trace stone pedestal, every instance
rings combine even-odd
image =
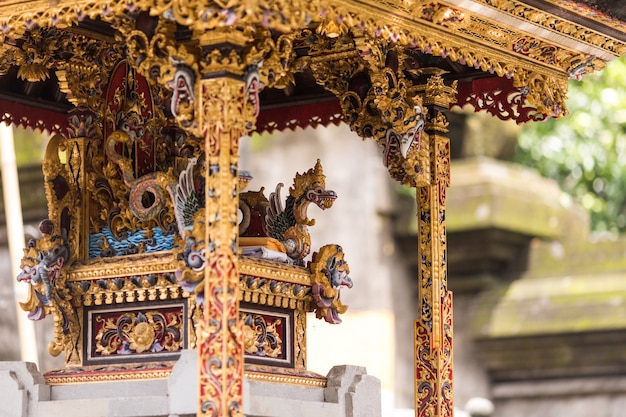
[[[33,364],[22,362],[0,362],[0,389],[3,399],[0,403],[0,415],[4,417],[64,417],[70,415],[85,417],[189,417],[196,416],[197,390],[197,352],[188,350],[182,353],[168,379],[132,381],[105,382],[86,384],[47,386],[43,377]],[[343,365],[332,368],[328,374],[326,387],[312,387],[244,379],[245,415],[249,417],[371,417],[381,417],[381,399],[380,380],[367,374],[365,368]]]

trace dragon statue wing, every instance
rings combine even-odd
[[[283,235],[289,228],[295,224],[295,220],[289,218],[289,217],[286,213],[281,200],[280,192],[284,184],[279,182],[274,192],[270,193],[269,200],[269,205],[265,219],[266,231],[269,236],[280,241],[284,240]]]
[[[193,225],[193,216],[202,206],[195,189],[193,175],[193,167],[197,162],[196,158],[192,158],[189,162],[186,169],[181,172],[179,176],[179,180],[176,185],[174,211],[179,233],[184,239],[185,231],[191,230]]]

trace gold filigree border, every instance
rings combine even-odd
[[[89,18],[107,21],[120,28],[129,23],[128,11],[134,15],[143,10],[155,16],[166,14],[177,23],[188,27],[195,37],[210,38],[223,32],[223,28],[236,26],[254,29],[262,22],[266,27],[285,33],[294,32],[319,23],[323,32],[330,36],[333,27],[343,30],[353,30],[385,42],[390,41],[437,56],[443,56],[462,65],[514,79],[514,86],[528,91],[528,103],[547,116],[558,116],[563,114],[567,77],[579,78],[588,73],[603,69],[605,63],[626,50],[626,43],[563,19],[557,21],[544,12],[539,13],[523,12],[529,8],[509,0],[449,0],[445,2],[432,2],[423,0],[347,1],[329,0],[291,1],[283,0],[231,2],[227,13],[223,13],[223,3],[174,0],[145,0],[138,2],[105,2],[101,0],[60,0],[55,6],[39,1],[24,3],[9,2],[0,4],[0,26],[8,39],[17,38],[33,28],[54,26],[64,28]],[[494,42],[491,35],[494,30],[508,39]],[[522,11],[507,15],[511,4],[518,4]],[[549,97],[545,106],[542,97]]]
[[[239,300],[257,305],[263,305],[272,307],[285,308],[293,310],[306,311],[312,311],[312,298],[309,291],[306,291],[311,287],[306,287],[297,294],[294,288],[285,286],[283,282],[279,281],[272,281],[277,284],[273,290],[269,282],[260,289],[250,289],[245,280],[245,275],[241,282],[241,287]]]
[[[57,375],[45,374],[44,378],[47,384],[51,386],[63,386],[90,383],[155,380],[168,378],[172,372],[172,366],[162,369],[152,369],[144,371],[139,370],[108,371],[103,371],[91,374],[73,374]],[[301,386],[325,388],[327,384],[326,378],[319,376],[311,376],[311,377],[251,371],[244,371],[244,376],[251,381],[255,381],[295,385]]]
[[[59,1],[55,7],[45,1],[21,2],[5,2],[0,7],[0,27],[9,36],[19,36],[26,30],[38,25],[65,27],[77,23],[87,17],[111,21],[118,15],[145,10],[154,15],[168,13],[180,24],[200,33],[228,24],[227,19],[236,19],[237,24],[257,24],[263,21],[273,29],[287,32],[306,27],[309,20],[320,21],[323,15],[325,19],[342,21],[351,26],[360,26],[372,34],[406,44],[416,43],[423,50],[426,46],[427,39],[435,43],[447,44],[451,37],[460,38],[458,29],[463,26],[456,21],[438,20],[424,12],[428,7],[451,8],[444,4],[451,4],[457,14],[470,16],[475,13],[471,9],[484,4],[506,13],[511,11],[511,4],[522,5],[512,1],[477,0],[454,6],[455,1],[432,3],[419,0],[355,1],[322,0],[290,2],[283,0],[237,3],[230,9],[231,13],[222,13],[218,3],[186,2],[179,0],[142,1],[137,3],[88,0]],[[605,35],[584,28],[587,33],[573,39],[589,43],[615,54],[615,48],[626,48],[623,43]],[[464,45],[465,49],[485,60],[493,60],[489,52],[480,47]],[[565,34],[573,29],[575,24],[559,18],[560,25],[552,29],[553,33]],[[518,18],[537,28],[542,27],[540,22],[536,22],[536,13],[522,14]],[[543,12],[550,20],[556,18]],[[525,34],[533,33],[532,26]],[[201,15],[206,17],[202,19],[193,18]],[[291,17],[286,22],[284,16]]]
[[[173,272],[178,268],[177,260],[172,252],[131,255],[122,257],[98,259],[98,262],[90,262],[71,266],[68,272],[68,281],[92,280],[106,278]],[[280,264],[264,260],[240,256],[239,261],[240,274],[280,280],[294,284],[311,285],[310,274],[305,268],[287,264]]]
[[[603,24],[615,27],[626,28],[626,23],[596,10],[591,7],[572,0],[542,0],[551,3],[559,7],[576,13],[581,14],[586,18],[590,19]]]
[[[244,374],[250,381],[257,381],[274,383],[295,385],[324,388],[327,386],[327,382],[326,378],[320,379],[319,378],[295,376],[279,374],[266,373],[245,371]]]
[[[159,253],[141,254],[114,258],[104,258],[100,259],[96,262],[90,262],[83,264],[76,264],[71,266],[68,272],[68,281],[77,281],[94,280],[98,279],[151,274],[156,274],[168,272],[174,272],[177,268],[177,260],[172,252],[163,252]]]
[[[311,286],[311,279],[309,271],[301,267],[287,264],[277,264],[277,263],[249,257],[239,257],[239,269],[241,275],[247,275],[283,281],[295,284],[299,284],[307,286]]]
[[[161,379],[166,379],[171,373],[175,361],[161,364],[161,367],[157,367],[142,369],[137,369],[137,364],[129,364],[127,369],[118,369],[124,365],[99,366],[83,367],[84,371],[78,371],[72,368],[52,371],[44,374],[44,378],[47,384],[52,386],[107,382],[130,381],[139,381]],[[54,373],[63,371],[67,373]]]
[[[615,55],[621,55],[626,53],[626,45],[619,40],[552,14],[548,13],[537,8],[519,1],[485,0],[474,0],[499,11],[542,27],[553,32],[577,41],[580,41],[609,52]],[[605,25],[626,29],[626,23],[600,13],[594,14],[586,13],[584,17]],[[560,0],[545,0],[554,5],[578,14],[587,10],[572,2]]]

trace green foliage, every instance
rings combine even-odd
[[[42,160],[48,138],[45,134],[35,132],[29,129],[14,128],[14,143],[16,158],[16,164],[20,166],[36,164],[40,164]]]
[[[515,160],[525,165],[538,169],[543,175],[557,180],[565,191],[591,213],[592,230],[599,232],[619,233],[626,231],[626,56],[612,62],[601,72],[586,76],[583,81],[570,81],[567,105],[570,114],[564,118],[526,125],[520,135]]]
[[[270,134],[266,132],[260,134],[255,132],[251,134],[249,138],[250,144],[250,149],[254,152],[262,151],[270,147],[274,141],[274,137]]]

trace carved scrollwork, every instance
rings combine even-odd
[[[249,355],[272,358],[279,358],[283,353],[283,345],[284,343],[282,335],[277,328],[283,325],[282,319],[252,313],[240,312],[241,318],[244,323],[244,328],[243,332],[244,338],[244,352]]]
[[[502,0],[478,0],[485,4],[496,8],[501,11],[524,20],[530,21],[543,27],[572,38],[582,40],[592,45],[606,49],[618,55],[623,55],[626,49],[623,44],[619,43],[600,35],[591,29],[567,20],[562,17],[548,13],[537,8],[520,1]],[[566,1],[558,1],[559,7],[580,13],[590,18],[611,26],[616,25],[623,25],[623,23],[607,15],[604,15],[579,3]]]
[[[287,308],[295,310],[309,310],[311,303],[311,295],[310,286],[289,283],[276,280],[270,280],[252,276],[242,276],[241,285],[241,301],[267,306]]]
[[[318,38],[319,44],[312,50],[322,50],[330,48],[334,53],[312,57],[311,64],[317,82],[338,96],[346,120],[352,129],[362,137],[375,139],[383,149],[383,162],[389,170],[392,177],[408,185],[414,185],[417,178],[424,171],[423,164],[428,160],[417,160],[425,154],[419,151],[424,123],[424,113],[422,109],[422,99],[415,94],[412,82],[406,75],[406,55],[403,49],[389,42],[376,40],[361,36],[353,38],[347,35],[338,40],[330,40],[326,38]],[[352,54],[341,49],[347,44],[353,44],[359,54]]]
[[[173,273],[154,273],[145,275],[122,276],[111,278],[103,278],[92,280],[76,281],[68,282],[67,287],[73,298],[75,304],[85,306],[98,306],[162,300],[174,300],[182,297],[182,290],[176,281]]]
[[[184,323],[181,309],[173,311],[149,310],[148,311],[93,314],[92,323],[95,328],[94,349],[93,357],[102,356],[144,354],[149,353],[172,352],[178,351],[183,347],[184,329]]]
[[[18,66],[17,74],[18,78],[32,82],[44,81],[50,77],[50,72],[60,51],[62,37],[69,36],[56,28],[34,28],[25,33],[21,42],[11,41],[3,43],[0,47],[0,53],[2,57],[2,63],[0,66],[0,74],[6,74],[11,66]]]
[[[293,33],[304,28],[319,28],[319,35],[342,37],[347,28],[356,28],[368,36],[412,47],[421,51],[450,59],[461,64],[491,72],[501,76],[512,76],[522,68],[510,42],[524,36],[524,32],[492,18],[486,18],[475,11],[432,2],[395,0],[376,2],[377,8],[368,2],[356,4],[334,1],[289,2],[284,0],[274,0],[270,2],[231,2],[215,1],[207,3],[183,2],[176,0],[161,0],[148,3],[118,3],[80,1],[70,4],[46,5],[26,13],[22,11],[0,13],[0,21],[4,32],[15,39],[36,28],[62,29],[87,18],[103,20],[122,32],[129,22],[137,18],[150,15],[154,18],[160,16],[172,24],[188,29],[196,39],[214,36],[215,29],[235,29],[251,39],[256,36],[252,32],[269,29],[277,33]],[[525,55],[531,58],[531,71],[546,76],[562,76],[563,71],[573,76],[601,68],[608,57],[622,54],[626,45],[622,42],[559,16],[550,14],[518,1],[482,0],[483,7],[492,7],[502,14],[506,13],[530,24],[588,44],[599,51],[598,57],[584,64],[584,71],[568,59],[552,59],[563,54],[573,54],[571,59],[584,63],[590,57],[571,51],[562,45],[552,45],[559,50],[546,56],[539,54]],[[615,20],[560,2],[559,6],[606,24],[617,24]],[[437,27],[434,31],[412,23],[418,19]],[[533,42],[540,42],[550,49],[549,41],[537,38]],[[379,14],[380,7],[384,7],[387,13]],[[467,37],[477,42],[466,42]],[[184,43],[187,48],[191,43]]]

